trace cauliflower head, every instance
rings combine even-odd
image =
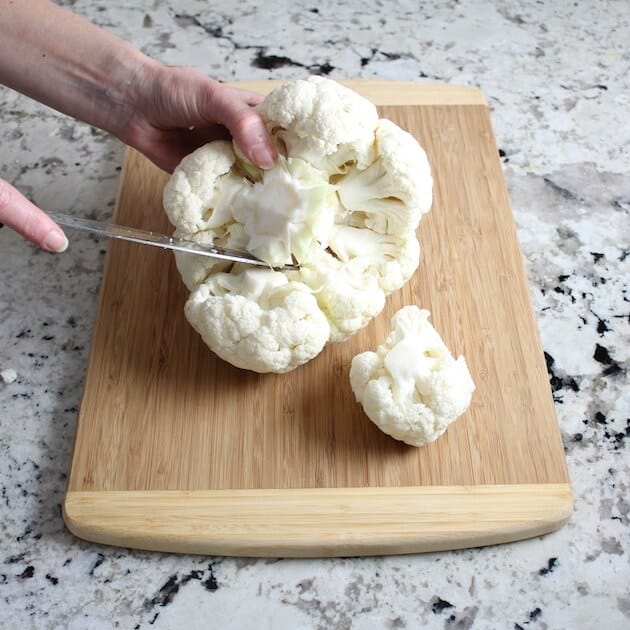
[[[279,155],[273,167],[263,171],[248,161],[234,144],[222,140],[207,144],[184,158],[167,183],[163,196],[164,207],[178,237],[235,250],[248,251],[269,264],[268,270],[176,252],[177,268],[191,293],[185,310],[188,320],[216,354],[239,367],[260,372],[286,372],[314,358],[328,342],[343,341],[365,326],[382,310],[387,295],[402,287],[419,265],[420,249],[415,232],[421,217],[430,208],[432,196],[431,171],[424,151],[413,137],[389,121],[379,118],[374,105],[353,91],[327,78],[314,77],[289,82],[272,91],[257,108],[276,146]],[[282,270],[283,264],[299,262],[299,270]]]
[[[374,352],[365,352],[353,357],[350,372],[350,383],[356,399],[362,406],[367,416],[384,432],[412,446],[421,446],[435,440],[445,432],[447,427],[468,408],[475,386],[463,356],[454,358],[437,332],[429,322],[429,311],[420,309],[416,306],[405,306],[392,317],[392,330],[385,342]]]

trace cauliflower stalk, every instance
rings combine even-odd
[[[231,142],[219,141],[203,146],[183,159],[164,188],[163,205],[177,236],[232,249],[249,251],[271,265],[268,271],[176,252],[177,267],[191,295],[186,306],[186,317],[213,351],[238,367],[264,372],[286,372],[314,358],[328,342],[343,341],[369,323],[383,308],[386,296],[401,287],[417,269],[420,251],[415,232],[421,216],[431,208],[432,180],[426,155],[414,138],[388,120],[379,119],[375,106],[361,96],[331,80],[315,77],[287,83],[272,91],[257,108],[280,154],[273,168],[263,171],[251,164]],[[279,270],[284,264],[297,261],[300,270]]]
[[[437,332],[429,322],[429,312],[414,306],[405,306],[392,317],[392,330],[385,342],[374,352],[365,352],[353,357],[350,372],[350,383],[357,400],[362,406],[366,414],[381,430],[395,438],[413,446],[421,446],[435,440],[445,432],[447,427],[468,408],[475,386],[463,356],[455,359]]]

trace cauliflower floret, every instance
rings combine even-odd
[[[330,342],[339,342],[348,338],[366,325],[383,309],[385,302],[385,295],[375,276],[355,275],[340,261],[328,252],[319,250],[313,258],[297,272],[289,272],[290,277],[299,278],[312,290],[320,309],[326,317],[330,326]]]
[[[350,372],[350,382],[357,401],[361,404],[367,416],[384,432],[413,446],[420,446],[433,441],[443,434],[448,426],[468,408],[475,386],[463,355],[455,360],[437,332],[428,321],[429,312],[414,306],[407,306],[398,311],[392,319],[393,330],[376,352],[365,352],[353,357]]]
[[[230,172],[236,160],[231,142],[217,141],[203,146],[184,158],[175,170],[164,188],[163,197],[163,206],[172,224],[183,233],[191,234],[201,230],[215,229],[232,220],[230,210],[233,195],[239,188],[239,178]]]
[[[374,153],[374,133],[378,120],[377,110],[373,104],[356,93],[333,81],[313,75],[306,80],[299,80],[287,83],[272,91],[257,108],[280,152],[294,157],[298,157],[330,172],[336,172],[349,162],[356,163],[361,169],[372,162]]]
[[[345,340],[369,323],[384,307],[386,295],[402,287],[418,266],[420,250],[415,232],[420,215],[430,206],[432,181],[426,157],[414,138],[388,121],[379,121],[375,106],[351,90],[326,78],[312,77],[305,81],[292,81],[271,92],[257,108],[280,151],[274,167],[263,171],[249,162],[238,148],[226,142],[215,142],[200,148],[182,160],[164,190],[164,207],[179,237],[233,250],[248,251],[275,268],[296,260],[301,269],[277,271],[270,276],[251,275],[251,267],[189,254],[176,253],[177,267],[187,287],[193,292],[186,308],[187,316],[213,351],[237,366],[258,371],[286,371],[314,357],[325,343]],[[243,327],[260,320],[260,329],[244,335]],[[271,295],[285,299],[280,305],[268,306]],[[303,318],[296,306],[305,309]]]
[[[289,282],[285,274],[262,269],[247,269],[236,275],[229,273],[214,274],[192,292],[185,306],[185,314],[189,322],[218,356],[238,367],[264,373],[269,372],[282,373],[290,371],[312,359],[321,352],[329,337],[329,325],[310,290],[303,283]]]
[[[354,277],[361,278],[376,276],[381,289],[387,295],[403,286],[413,274],[419,265],[420,246],[414,232],[409,232],[402,237],[376,233],[372,230],[344,225],[335,225],[331,231],[328,243],[330,249],[338,259],[345,263],[345,267]]]
[[[376,130],[377,158],[370,166],[363,170],[355,167],[339,180],[339,197],[344,207],[351,212],[365,214],[363,225],[379,233],[390,234],[400,234],[416,229],[422,215],[428,211],[432,202],[432,177],[426,154],[414,137],[387,119],[380,119]]]

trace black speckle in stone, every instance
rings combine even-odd
[[[154,625],[154,624],[157,619],[159,615],[159,612],[156,612],[152,619],[149,621],[149,625]]]
[[[309,12],[317,14],[319,13],[319,9],[317,8],[312,8],[308,10],[310,11]]]
[[[255,57],[250,64],[254,67],[268,70],[272,70],[286,66],[293,66],[304,67],[302,63],[296,62],[285,56],[267,55],[262,50],[258,50]]]
[[[594,252],[590,252],[591,256],[592,255],[594,262],[595,263],[596,263],[603,258],[604,258],[604,254],[602,253]]]
[[[548,178],[543,178],[544,183],[552,189],[556,193],[563,198],[569,200],[576,200],[577,196],[571,191],[557,184]]]
[[[601,335],[605,334],[604,333],[609,331],[610,329],[607,324],[607,321],[598,317],[598,319],[597,332]]]
[[[524,630],[523,626],[517,623],[515,623],[514,626],[514,630]]]
[[[609,375],[613,375],[622,371],[622,370],[618,363],[612,359],[607,348],[596,343],[596,348],[593,356],[595,360],[603,364],[608,366],[603,373],[605,376]]]
[[[567,280],[570,276],[569,274],[563,274],[557,277],[560,282],[563,282]]]
[[[547,370],[550,375],[552,374],[553,370],[553,366],[555,362],[555,360],[549,353],[545,352],[544,351],[544,355],[546,363]]]
[[[31,564],[24,569],[24,570],[18,577],[22,579],[29,579],[33,577],[34,575],[34,568]]]
[[[153,597],[150,601],[144,605],[149,609],[156,605],[162,606],[162,607],[166,606],[172,602],[174,597],[180,589],[180,584],[177,578],[177,575],[173,574],[169,578],[159,590],[157,595]]]
[[[578,432],[573,435],[573,440],[576,442],[581,442],[583,439],[583,434]]]
[[[597,411],[595,415],[595,422],[599,424],[605,425],[607,424],[607,420],[605,415],[600,411]]]
[[[28,338],[32,337],[31,330],[32,329],[24,329],[21,331],[16,336],[17,339]]]
[[[98,557],[88,574],[88,575],[93,576],[96,569],[103,564],[105,558],[104,554],[100,553],[98,553]]]
[[[201,579],[203,575],[203,571],[195,570],[192,571],[187,575],[183,577],[181,581],[181,585],[185,585],[186,584],[190,581],[194,579],[195,580],[201,580]]]
[[[64,567],[68,565],[72,562],[72,558],[67,558],[64,562],[62,566],[64,566]]]
[[[529,614],[529,619],[532,621],[536,620],[542,613],[542,611],[540,607],[536,607],[536,608],[532,610]]]
[[[555,557],[550,557],[547,563],[547,567],[544,567],[540,569],[538,573],[542,576],[547,574],[553,572],[553,571],[557,564],[557,558]]]
[[[593,87],[595,87],[602,90],[607,91],[608,89],[608,87],[604,84],[597,84]]]
[[[143,21],[143,28],[149,28],[153,26],[153,21],[150,15],[149,14],[145,14]]]
[[[67,318],[66,322],[71,328],[75,328],[77,324],[76,323],[76,319],[72,316],[71,316]]]
[[[624,445],[624,441],[626,438],[630,438],[630,418],[627,422],[627,425],[625,431],[615,433],[614,436],[615,446],[615,450],[617,450]]]
[[[437,596],[431,600],[431,609],[434,614],[440,614],[443,610],[455,607],[451,603],[446,600],[441,599],[439,596]]]
[[[208,578],[202,583],[206,590],[213,592],[219,589],[217,581],[214,575],[212,565],[210,565],[209,568],[210,574]]]
[[[361,58],[361,62],[360,62],[362,67],[366,66],[370,61],[371,59],[366,57],[362,57],[364,58]]]
[[[506,157],[506,152],[502,149],[500,148],[498,151],[498,153],[501,158]]]
[[[569,377],[561,378],[555,374],[553,367],[555,361],[549,353],[544,352],[545,359],[548,373],[550,377],[550,384],[554,397],[554,402],[562,403],[563,399],[555,394],[566,387],[574,391],[579,391],[579,386],[575,378]]]
[[[319,75],[327,75],[336,68],[327,62],[324,63],[324,64],[313,66],[308,69],[313,73]]]
[[[58,583],[58,578],[50,574],[46,574],[46,579],[51,582],[51,584],[55,585],[55,587]]]

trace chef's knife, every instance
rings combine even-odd
[[[64,227],[84,231],[102,237],[115,238],[138,243],[214,258],[270,268],[270,265],[248,253],[199,243],[178,237],[171,237],[158,233],[122,226],[107,222],[101,222],[56,212],[48,212],[48,214],[55,222]],[[288,264],[277,269],[298,269],[298,265]]]

